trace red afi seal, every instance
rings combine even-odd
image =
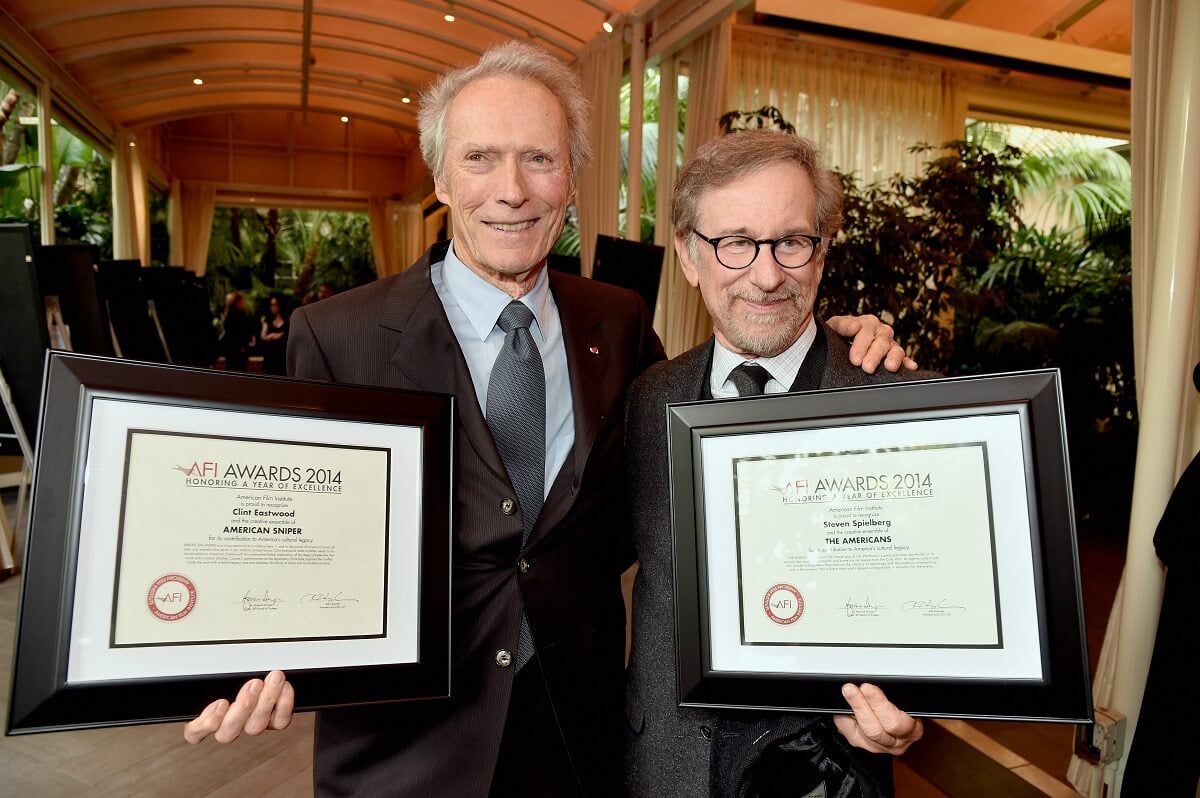
[[[802,595],[794,586],[784,583],[779,583],[769,588],[764,595],[763,604],[764,610],[768,618],[776,623],[783,625],[789,625],[799,620],[803,613],[805,604]]]
[[[195,586],[187,577],[177,574],[167,574],[157,579],[151,586],[147,595],[147,604],[150,611],[155,617],[165,621],[175,621],[186,617],[194,608],[197,596]]]

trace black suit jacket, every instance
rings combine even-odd
[[[631,387],[626,419],[627,485],[640,568],[634,584],[633,641],[626,690],[627,735],[625,759],[626,788],[631,796],[719,796],[744,794],[749,773],[761,755],[787,744],[800,756],[828,747],[858,781],[856,795],[877,795],[890,787],[890,758],[875,762],[866,753],[848,750],[827,716],[790,713],[768,713],[679,707],[675,655],[673,555],[665,405],[710,397],[708,385],[713,349],[713,339],[678,357],[650,368]],[[866,373],[849,362],[849,344],[822,324],[792,389],[841,387],[936,377],[934,372]],[[804,777],[815,773],[796,773],[795,785],[798,789]],[[801,796],[808,788],[795,790]]]
[[[521,608],[527,610],[552,704],[578,777],[586,793],[607,796],[619,791],[620,719],[624,629],[620,574],[633,560],[631,541],[623,524],[621,468],[624,399],[627,386],[647,365],[664,357],[644,303],[631,291],[551,271],[550,285],[561,316],[574,408],[576,443],[553,485],[526,546],[521,550],[522,518],[501,512],[502,500],[515,495],[478,403],[469,372],[430,277],[430,265],[445,258],[446,243],[434,247],[408,271],[301,309],[293,315],[287,362],[291,375],[321,380],[453,393],[457,398],[454,467],[452,606],[452,697],[450,701],[321,712],[317,722],[314,777],[318,795],[485,796],[490,786],[515,671],[495,664],[499,649],[516,650]],[[523,574],[516,566],[520,558],[531,565]]]

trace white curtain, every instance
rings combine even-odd
[[[148,186],[138,147],[118,146],[112,162],[113,180],[113,246],[115,258],[139,260],[143,265],[149,264],[149,227]]]
[[[418,259],[422,251],[423,219],[420,204],[415,202],[392,202],[383,197],[371,197],[368,208],[377,276],[381,278],[402,272]]]
[[[829,166],[870,184],[897,173],[918,174],[925,158],[908,152],[910,147],[921,142],[938,145],[948,138],[962,137],[962,119],[946,119],[948,115],[959,113],[952,82],[939,67],[907,60],[803,42],[777,35],[739,30],[732,37],[732,66],[729,72],[729,108],[750,111],[767,105],[776,106],[800,134],[816,142]]]
[[[176,179],[172,179],[168,204],[168,223],[170,239],[171,265],[182,265],[199,276],[205,273],[215,206],[216,189],[212,184],[200,183],[181,183]]]
[[[1191,368],[1200,356],[1200,295],[1196,272],[1200,269],[1200,50],[1200,5],[1191,0],[1134,0],[1132,152],[1134,203],[1133,226],[1133,296],[1135,360],[1140,424],[1132,508],[1125,569],[1109,623],[1093,688],[1096,704],[1113,708],[1128,717],[1126,752],[1135,730],[1160,610],[1163,571],[1153,549],[1153,534],[1176,480],[1200,441],[1200,404],[1190,383]],[[1077,759],[1070,765],[1071,780],[1081,792],[1098,793],[1099,773]]]
[[[703,144],[719,135],[718,119],[729,109],[725,97],[726,75],[729,65],[732,25],[728,18],[688,46],[680,58],[689,66],[688,106],[685,127],[685,161]],[[691,348],[709,336],[712,330],[711,321],[699,292],[691,287],[678,269],[672,243],[667,246],[655,325],[668,355],[672,357]]]
[[[620,141],[620,92],[623,68],[623,37],[615,32],[605,41],[581,56],[579,63],[584,91],[591,105],[590,126],[590,139],[593,149],[592,164],[580,174],[576,200],[581,240],[581,274],[591,276],[596,236],[600,234],[615,236],[619,233]]]

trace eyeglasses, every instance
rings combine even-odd
[[[718,262],[724,267],[735,270],[746,269],[756,260],[761,245],[770,245],[772,256],[781,267],[788,269],[797,269],[809,264],[827,239],[820,236],[801,234],[794,234],[776,239],[768,239],[756,240],[747,236],[733,235],[708,238],[693,228],[692,232],[702,240],[712,245]]]

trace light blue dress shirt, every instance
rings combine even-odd
[[[431,264],[431,279],[468,366],[480,408],[486,416],[487,390],[494,362],[502,347],[505,335],[496,323],[502,310],[512,301],[511,297],[469,269],[457,256],[452,241],[443,263]],[[546,379],[546,399],[545,490],[547,496],[573,445],[575,434],[572,395],[559,312],[549,287],[548,267],[543,267],[530,291],[519,299],[534,314],[535,324],[531,332],[541,353]]]

